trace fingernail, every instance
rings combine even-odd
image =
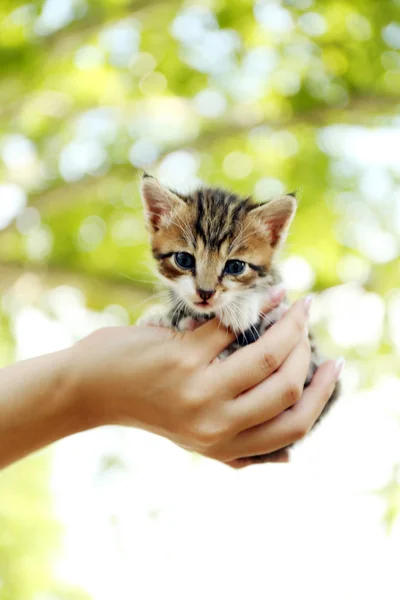
[[[344,358],[342,357],[341,357],[336,361],[335,366],[335,380],[337,381],[339,378],[342,372],[346,362]]]
[[[303,304],[306,316],[309,316],[313,298],[311,295],[308,295],[304,300]]]
[[[285,289],[283,285],[278,285],[273,287],[272,287],[269,294],[271,302],[275,303],[276,302],[280,302],[283,298],[285,293]]]

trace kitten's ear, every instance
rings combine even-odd
[[[296,211],[296,200],[294,196],[290,195],[286,195],[279,198],[274,199],[251,210],[251,215],[257,215],[268,231],[269,244],[274,248],[281,242],[283,241],[292,219]]]
[[[182,199],[162,185],[157,179],[144,173],[141,180],[141,192],[142,200],[144,205],[146,221],[148,226],[152,232],[156,232],[163,226],[167,225],[171,217],[171,214],[174,208],[183,203]]]

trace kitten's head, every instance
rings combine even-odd
[[[242,303],[258,290],[263,291],[274,282],[271,276],[271,263],[277,249],[284,237],[296,209],[296,202],[293,196],[287,195],[262,204],[258,204],[225,191],[213,188],[202,188],[185,196],[172,191],[162,185],[153,177],[144,174],[142,181],[142,194],[147,225],[150,233],[153,256],[158,262],[158,273],[174,290],[177,297],[185,302],[188,307],[197,314],[228,314],[235,304]]]

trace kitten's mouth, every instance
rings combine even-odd
[[[207,301],[203,301],[201,302],[195,302],[194,305],[198,308],[202,310],[208,310],[212,308],[212,305]]]
[[[211,302],[206,300],[207,301],[196,302],[192,302],[192,305],[195,310],[199,313],[204,314],[209,314],[214,313],[217,308],[217,304],[219,304],[215,302]]]
[[[211,299],[199,301],[201,300],[190,299],[190,303],[194,309],[201,313],[208,314],[215,313],[221,309],[226,303],[223,298],[218,296]]]

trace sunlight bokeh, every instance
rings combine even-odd
[[[291,299],[313,291],[312,326],[325,355],[346,357],[343,397],[324,422],[293,452],[290,464],[256,466],[237,472],[209,460],[193,456],[148,433],[109,427],[74,436],[2,472],[0,479],[0,600],[95,600],[239,598],[372,599],[398,600],[400,586],[397,562],[400,549],[400,402],[400,160],[400,2],[301,0],[163,0],[151,3],[140,0],[4,0],[0,7],[0,319],[0,366],[67,347],[99,327],[132,324],[156,300],[157,289],[143,222],[138,181],[141,170],[146,169],[182,193],[203,182],[227,187],[261,201],[295,190],[300,204],[281,258],[281,271]]]

